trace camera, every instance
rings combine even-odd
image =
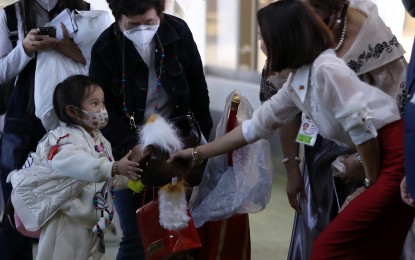
[[[46,35],[50,37],[56,38],[56,27],[41,27],[37,29],[37,34],[40,35]]]

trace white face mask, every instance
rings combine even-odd
[[[123,34],[130,40],[138,47],[143,49],[148,47],[157,31],[159,27],[159,23],[155,25],[140,25],[132,29],[128,30],[124,29]]]
[[[89,118],[87,119],[81,119],[79,118],[84,124],[95,130],[101,129],[105,127],[107,125],[108,121],[108,113],[105,107],[96,111],[86,111],[79,108],[76,108],[79,110],[83,112]]]
[[[49,12],[56,6],[59,1],[60,0],[36,0],[37,3],[44,9],[48,12]]]

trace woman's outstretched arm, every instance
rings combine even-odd
[[[200,161],[222,154],[235,150],[248,144],[243,135],[242,130],[242,126],[240,125],[228,133],[213,141],[203,145],[179,151],[172,155],[168,162],[170,162],[178,158],[186,159],[190,160],[191,159]]]

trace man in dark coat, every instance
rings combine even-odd
[[[199,53],[191,32],[186,23],[181,19],[164,13],[164,0],[108,0],[109,6],[115,18],[115,22],[108,29],[103,32],[93,47],[91,55],[90,76],[93,80],[100,84],[105,94],[106,105],[109,115],[109,122],[106,128],[102,131],[104,135],[111,143],[115,159],[122,158],[130,149],[132,153],[131,159],[138,162],[143,157],[137,134],[140,128],[152,114],[156,113],[167,119],[184,118],[191,111],[200,126],[201,131],[207,140],[212,126],[212,121],[209,109],[209,101],[208,90]],[[119,215],[123,236],[118,254],[117,259],[145,259],[135,219],[135,212],[142,203],[141,195],[127,189],[116,192],[115,206]],[[186,127],[187,123],[185,119],[182,125]]]

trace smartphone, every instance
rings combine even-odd
[[[41,27],[37,29],[37,34],[40,35],[48,35],[50,37],[56,38],[56,27]]]

